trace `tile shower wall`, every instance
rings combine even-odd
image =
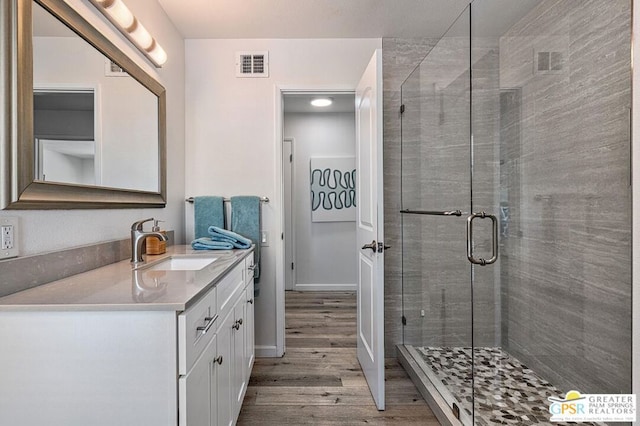
[[[502,345],[510,353],[560,389],[574,388],[586,393],[623,393],[631,391],[631,251],[629,163],[630,51],[630,2],[625,0],[599,1],[548,0],[542,2],[500,38],[500,156],[501,206],[504,214],[501,232]]]

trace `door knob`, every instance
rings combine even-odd
[[[372,243],[363,245],[362,247],[363,251],[365,249],[370,249],[375,253],[377,250],[377,245],[375,240],[373,240]]]

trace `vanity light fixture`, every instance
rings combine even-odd
[[[326,107],[330,106],[333,102],[331,98],[316,98],[311,101],[311,105],[315,107]]]
[[[90,0],[93,5],[113,24],[117,27],[119,31],[132,42],[156,67],[160,68],[167,61],[167,54],[146,29],[132,13],[122,0]]]

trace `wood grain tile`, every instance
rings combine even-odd
[[[395,425],[402,426],[409,425],[434,426],[439,424],[427,406],[413,407],[409,410],[402,407],[389,406],[386,411],[379,412],[373,405],[367,406],[313,406],[299,405],[277,406],[254,406],[243,406],[238,425],[360,425],[364,424],[371,425]]]
[[[436,419],[396,359],[390,358],[385,361],[386,381],[386,411],[377,411],[356,356],[356,317],[355,294],[346,292],[287,292],[286,315],[286,355],[281,358],[257,358],[237,425],[351,425],[362,424],[385,425],[438,425]]]

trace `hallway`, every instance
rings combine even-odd
[[[395,358],[389,358],[386,362],[386,411],[379,412],[375,406],[356,357],[356,302],[355,293],[345,292],[286,292],[286,355],[282,358],[257,358],[237,425],[350,425],[359,424],[396,425],[438,425],[437,420]]]

